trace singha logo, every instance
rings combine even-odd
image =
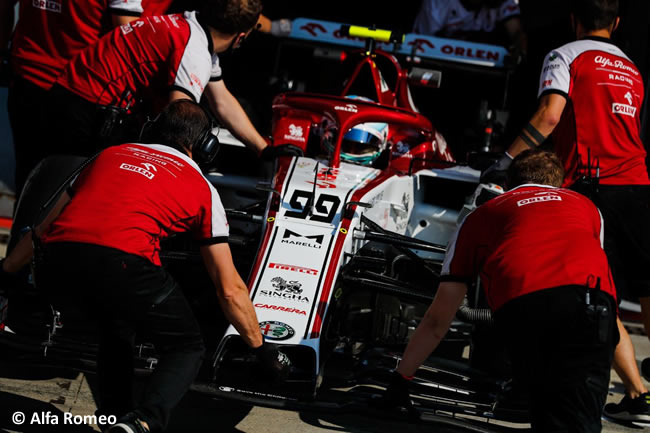
[[[302,284],[300,282],[293,280],[288,282],[280,277],[275,277],[270,281],[275,289],[280,292],[285,291],[288,293],[297,294],[301,294],[302,290],[301,288]]]

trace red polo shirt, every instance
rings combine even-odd
[[[616,298],[615,289],[602,243],[603,224],[599,211],[588,198],[570,190],[538,185],[523,185],[485,203],[468,215],[450,242],[443,266],[441,280],[471,282],[479,274],[491,309],[496,311],[507,302],[523,295],[544,289],[568,285],[588,285],[592,288],[600,277],[601,289]]]
[[[125,144],[106,149],[82,172],[71,188],[72,199],[42,237],[44,242],[81,242],[109,247],[146,258],[156,265],[160,265],[159,251],[161,239],[180,232],[191,231],[196,239],[207,244],[227,241],[229,230],[224,210],[217,192],[202,174],[197,164],[186,155],[170,147],[161,145]]]

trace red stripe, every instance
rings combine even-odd
[[[318,338],[320,334],[322,323],[327,306],[327,301],[333,285],[339,259],[342,253],[342,249],[352,220],[347,218],[343,219],[339,229],[334,250],[331,256],[333,259],[327,273],[321,294],[319,305],[310,336],[310,338]],[[359,201],[365,194],[379,185],[389,178],[396,174],[392,171],[384,171],[378,177],[371,181],[364,187],[354,192],[350,201]],[[347,233],[342,233],[340,229],[346,229]]]
[[[12,224],[12,218],[0,217],[0,228],[9,229],[11,228]]]

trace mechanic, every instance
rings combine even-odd
[[[183,98],[199,101],[204,91],[210,107],[224,125],[239,139],[259,155],[267,146],[266,141],[256,130],[239,103],[223,83],[217,54],[239,47],[255,26],[261,10],[260,0],[202,1],[198,12],[186,12],[182,14],[146,17],[114,30],[77,56],[68,64],[52,89],[50,105],[53,134],[58,144],[55,148],[60,153],[88,155],[94,151],[93,144],[99,148],[134,137],[141,123],[132,115],[125,115],[138,105],[145,106],[145,111],[156,112],[155,105],[165,106],[165,102]],[[130,129],[121,123],[123,118],[134,122],[137,126]]]
[[[235,269],[228,244],[228,224],[218,193],[204,177],[192,157],[200,159],[214,144],[209,117],[202,107],[192,101],[183,99],[169,104],[143,134],[143,141],[151,144],[124,144],[104,150],[85,168],[35,232],[43,247],[39,275],[48,293],[60,301],[65,319],[67,306],[87,311],[100,330],[101,336],[97,367],[100,395],[98,414],[118,416],[118,424],[110,428],[109,432],[158,432],[164,430],[171,410],[180,400],[194,379],[202,360],[204,347],[199,326],[179,286],[161,265],[159,254],[161,239],[173,234],[190,231],[199,242],[204,263],[217,290],[218,299],[225,315],[257,355],[261,367],[273,377],[281,379],[287,375],[291,362],[274,344],[264,343],[246,285]],[[133,370],[132,359],[134,336],[141,333],[153,343],[160,356],[158,364],[148,380],[142,400],[137,406],[133,404],[131,393]],[[30,231],[2,263],[2,273],[16,272],[28,262],[33,253]]]
[[[479,275],[494,318],[497,333],[504,342],[512,363],[513,377],[528,395],[532,431],[596,432],[601,430],[601,415],[607,395],[613,353],[618,340],[615,291],[606,256],[601,246],[602,222],[598,209],[587,198],[571,190],[559,188],[564,174],[561,162],[553,152],[529,149],[515,159],[508,172],[508,184],[512,189],[478,207],[463,220],[448,247],[436,296],[410,341],[384,398],[385,404],[411,407],[408,389],[409,381],[445,335],[472,282]]]
[[[498,181],[513,157],[526,148],[539,146],[551,133],[555,150],[563,162],[567,175],[563,185],[590,196],[602,213],[605,223],[605,246],[615,279],[619,297],[625,292],[639,299],[646,333],[650,332],[650,279],[646,271],[650,263],[650,182],[645,161],[646,153],[639,134],[640,114],[644,93],[642,78],[634,63],[609,40],[619,21],[617,0],[579,0],[574,3],[573,21],[577,40],[552,51],[546,55],[540,80],[538,109],[502,158],[482,174],[482,181]],[[621,343],[617,349],[614,366],[625,385],[627,394],[619,404],[608,404],[604,412],[612,419],[650,421],[650,396],[640,377],[632,344],[628,334],[619,319]]]
[[[49,154],[50,143],[43,135],[42,123],[44,119],[43,106],[47,93],[67,62],[80,51],[95,42],[112,27],[123,25],[136,18],[142,11],[140,0],[72,0],[48,3],[20,0],[19,18],[11,43],[10,60],[13,76],[9,86],[8,105],[9,118],[12,129],[16,162],[15,185],[17,197],[29,173],[43,157]],[[0,0],[0,58],[9,55],[8,46],[14,22],[14,6],[17,0]]]
[[[498,24],[503,26],[510,40],[511,45],[511,52],[521,55],[525,54],[527,47],[527,39],[521,23],[519,6],[517,0],[422,0],[421,7],[415,19],[413,29],[414,33],[457,39],[475,39],[479,42],[502,44],[493,37]]]

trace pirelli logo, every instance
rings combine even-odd
[[[517,204],[519,207],[531,204],[550,201],[562,201],[562,198],[558,195],[552,194],[554,195],[545,195],[532,197],[525,199],[517,201]]]
[[[125,163],[122,163],[119,168],[125,170],[141,174],[142,175],[149,179],[153,179],[155,175],[150,171],[144,168],[129,164]]]
[[[61,3],[56,1],[48,0],[32,0],[32,6],[36,8],[57,13],[61,13],[62,9]]]
[[[318,275],[318,270],[309,268],[291,265],[276,263],[270,263],[268,268],[275,269],[286,270],[313,275]]]

